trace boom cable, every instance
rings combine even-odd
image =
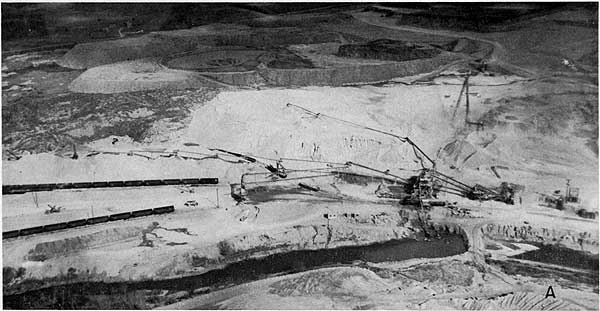
[[[436,163],[429,156],[408,137],[401,136],[388,132],[363,125],[350,121],[342,119],[336,117],[321,113],[317,113],[300,106],[293,104],[289,103],[285,106],[289,107],[293,107],[302,111],[307,114],[312,116],[318,118],[322,117],[331,119],[338,122],[346,124],[363,129],[376,132],[385,135],[393,137],[403,142],[409,143],[411,145],[416,156],[419,160],[422,167],[425,168],[422,157],[417,154],[417,151],[428,160],[432,163],[432,169],[435,169]]]

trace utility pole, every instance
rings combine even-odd
[[[218,186],[216,189],[216,196],[217,208],[219,208],[219,197]]]

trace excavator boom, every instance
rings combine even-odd
[[[293,107],[302,111],[307,114],[312,116],[316,118],[326,118],[337,122],[356,127],[375,132],[385,135],[393,137],[399,140],[404,143],[408,143],[414,150],[417,157],[424,156],[432,165],[431,169],[435,169],[436,163],[415,143],[408,137],[399,136],[393,133],[370,127],[359,124],[322,113],[317,113],[303,107],[293,104],[289,103],[285,106],[289,107]]]
[[[362,165],[350,162],[348,164],[371,170],[398,178],[403,182],[411,184],[414,189],[414,200],[422,203],[437,198],[437,192],[444,192],[454,194],[474,200],[492,200],[501,201],[509,204],[513,204],[514,189],[502,189],[502,191],[494,190],[480,185],[470,186],[436,170],[436,162],[430,157],[415,143],[410,138],[397,135],[393,133],[359,124],[322,113],[318,113],[294,104],[288,103],[286,107],[293,107],[300,110],[305,113],[316,118],[324,118],[341,123],[393,137],[404,143],[408,143],[413,148],[415,155],[421,162],[422,170],[420,174],[411,179],[412,181],[390,174],[386,171],[381,171]],[[461,94],[466,90],[467,101],[468,99],[468,75],[465,80]],[[430,169],[424,166],[422,156],[431,163]]]

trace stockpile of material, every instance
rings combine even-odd
[[[129,61],[95,67],[86,71],[70,83],[69,88],[70,91],[80,93],[113,93],[130,92],[166,88],[176,89],[199,88],[213,84],[194,73],[181,70],[170,69],[162,66],[152,59],[141,59],[134,61]]]

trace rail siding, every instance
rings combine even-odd
[[[170,213],[175,211],[174,205],[166,206],[148,209],[138,210],[130,212],[124,212],[108,215],[82,219],[74,220],[66,222],[57,223],[9,231],[2,233],[2,239],[16,238],[22,236],[26,236],[35,234],[44,233],[72,228],[103,223],[111,221],[125,220],[125,219]]]

